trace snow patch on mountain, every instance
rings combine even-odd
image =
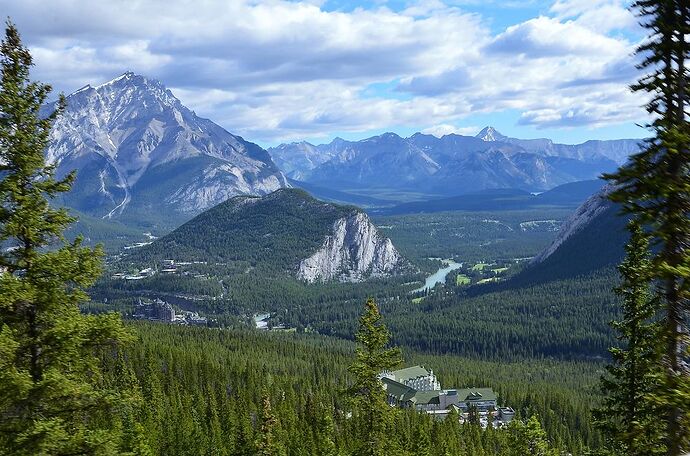
[[[487,126],[478,133],[476,137],[486,142],[502,141],[508,138],[504,135],[503,135],[497,131],[494,127]]]

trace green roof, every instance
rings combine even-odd
[[[497,400],[497,396],[495,392],[490,388],[467,388],[463,389],[457,389],[457,394],[461,402],[468,401],[493,401]]]
[[[398,401],[405,402],[411,399],[415,396],[416,390],[389,378],[384,377],[381,379],[384,384],[385,388],[387,394],[395,397]]]
[[[403,382],[407,380],[430,375],[430,373],[424,368],[420,366],[414,366],[390,372],[395,378],[399,382]]]
[[[434,404],[440,404],[439,397],[441,391],[420,391],[415,393],[414,400],[415,404],[419,405]]]

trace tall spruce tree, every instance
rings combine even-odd
[[[17,28],[8,22],[0,50],[0,246],[4,246],[0,253],[0,447],[7,455],[121,454],[120,435],[114,409],[118,404],[119,393],[104,386],[98,350],[128,339],[119,315],[87,316],[80,314],[78,304],[87,299],[84,289],[92,284],[100,274],[101,250],[82,247],[80,239],[70,243],[64,241],[63,232],[73,220],[64,209],[53,209],[50,200],[69,189],[75,174],[56,180],[54,166],[46,163],[43,153],[48,141],[51,126],[66,104],[61,96],[53,113],[45,117],[39,113],[51,90],[50,86],[28,80],[33,58],[22,44]]]
[[[271,408],[270,398],[266,392],[262,398],[261,422],[261,426],[257,444],[257,455],[262,456],[280,456],[285,454],[285,453],[282,447],[277,441],[276,435],[276,430],[278,426],[278,421]]]
[[[649,32],[649,38],[637,51],[644,58],[639,67],[647,73],[631,88],[636,91],[648,93],[651,99],[645,107],[653,119],[649,127],[654,134],[646,143],[643,151],[635,155],[617,173],[607,176],[617,184],[617,190],[610,196],[613,200],[621,203],[651,235],[651,241],[657,248],[650,269],[650,278],[658,287],[664,306],[661,317],[664,325],[660,341],[665,345],[662,363],[665,372],[663,383],[655,394],[665,405],[665,438],[668,455],[680,455],[689,449],[690,426],[688,422],[688,411],[690,407],[690,384],[687,366],[688,313],[690,289],[690,127],[688,120],[688,70],[686,60],[690,46],[688,39],[690,31],[690,4],[684,0],[639,0],[633,4],[642,19],[642,24]]]
[[[631,236],[626,248],[626,258],[618,268],[622,279],[621,284],[616,291],[624,299],[621,320],[612,322],[613,329],[617,331],[622,346],[610,349],[614,364],[607,367],[608,374],[602,378],[602,389],[605,395],[603,406],[595,412],[597,423],[607,438],[607,446],[612,454],[639,455],[657,455],[666,453],[663,443],[663,429],[658,418],[660,411],[654,397],[660,386],[659,382],[662,371],[660,366],[661,348],[658,342],[662,327],[656,318],[659,308],[659,299],[653,296],[650,291],[649,274],[651,265],[647,234],[632,220],[628,226]]]
[[[382,322],[382,317],[374,300],[368,299],[365,306],[365,311],[360,318],[359,328],[355,338],[358,344],[355,361],[347,368],[354,376],[354,382],[350,390],[354,408],[354,417],[359,426],[359,439],[356,451],[356,455],[369,456],[381,456],[387,454],[390,425],[392,421],[394,410],[387,404],[385,391],[378,376],[382,371],[391,369],[401,364],[401,355],[399,350],[395,348],[388,348],[390,334]]]

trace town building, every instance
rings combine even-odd
[[[172,305],[160,299],[155,299],[151,301],[139,299],[134,311],[132,318],[142,320],[158,321],[183,325],[191,325],[208,326],[208,321],[207,317],[201,316],[196,312],[183,310],[181,314],[176,314]]]
[[[480,418],[480,423],[485,427],[490,420],[496,428],[510,422],[516,413],[509,407],[498,407],[498,399],[496,393],[490,388],[442,389],[440,383],[432,371],[427,371],[423,366],[415,366],[393,371],[384,371],[379,376],[387,395],[389,405],[428,413],[436,418],[443,419],[453,410],[457,411],[461,420],[467,420],[471,410],[476,410]]]
[[[155,299],[154,301],[144,301],[140,299],[139,300],[135,307],[133,318],[138,319],[146,319],[156,321],[160,321],[171,322],[175,321],[175,313],[173,307],[168,303],[159,299]]]

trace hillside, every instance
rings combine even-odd
[[[532,262],[514,281],[521,283],[526,282],[539,282],[558,279],[567,279],[601,270],[615,267],[624,257],[624,248],[628,235],[626,229],[627,217],[620,215],[620,207],[605,199],[611,187],[606,186],[582,204],[561,227],[558,237],[542,252]]]
[[[379,277],[395,274],[405,263],[389,239],[381,236],[365,214],[355,207],[337,205],[319,201],[300,189],[283,189],[262,197],[235,197],[201,214],[172,232],[129,256],[128,261],[156,264],[167,259],[187,262],[196,261],[220,263],[238,270],[253,270],[252,274],[276,274],[297,277],[308,282],[333,280],[358,281],[374,276]]]

